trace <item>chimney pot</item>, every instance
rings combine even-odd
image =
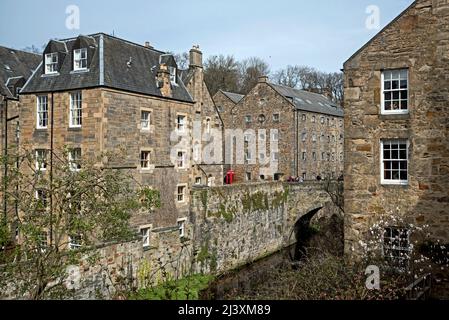
[[[154,48],[151,46],[149,41],[146,41],[144,45],[146,48],[152,48],[150,49]]]
[[[202,68],[203,66],[202,57],[202,53],[200,50],[199,45],[194,45],[190,51],[190,57],[189,61],[190,67],[197,67]]]
[[[264,75],[265,76],[261,76],[258,78],[258,82],[261,83],[268,83],[268,79],[269,80],[268,76]]]

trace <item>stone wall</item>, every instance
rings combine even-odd
[[[430,225],[431,239],[449,242],[449,157],[449,106],[449,81],[447,76],[449,69],[449,8],[448,1],[426,0],[418,0],[406,11],[370,42],[345,63],[345,214],[345,236],[347,253],[360,252],[359,240],[364,237],[369,227],[382,215],[402,216],[415,225]],[[399,139],[408,139],[410,145],[409,150],[408,185],[386,185],[381,183],[380,139]],[[381,74],[384,70],[408,68],[409,76],[409,113],[401,115],[381,115]]]
[[[194,188],[192,196],[191,219],[194,230],[194,245],[198,260],[197,271],[220,272],[231,270],[275,252],[296,242],[294,231],[296,222],[303,216],[314,210],[324,208],[317,215],[317,221],[324,216],[330,217],[339,212],[328,195],[323,189],[323,185],[318,183],[294,184],[288,184],[280,182],[270,182],[226,186],[214,188]]]
[[[325,227],[339,212],[320,183],[288,184],[279,182],[259,183],[208,188],[204,187],[193,187],[191,196],[192,200],[185,238],[180,241],[177,227],[153,229],[150,248],[144,249],[139,239],[126,243],[108,245],[99,249],[99,260],[92,266],[86,263],[70,269],[71,275],[67,283],[69,287],[76,290],[76,297],[84,299],[109,298],[118,290],[140,287],[168,279],[162,275],[165,271],[170,277],[180,277],[191,272],[200,272],[218,274],[229,271],[267,256],[295,243],[295,225],[301,217],[316,209],[323,208],[317,213],[314,224],[321,224]],[[335,242],[340,239],[336,235],[334,239],[325,234],[329,242]]]

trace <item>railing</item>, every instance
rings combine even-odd
[[[406,293],[405,294],[405,299],[408,300],[427,300],[430,298],[432,287],[432,275],[429,273],[419,278],[405,289]]]

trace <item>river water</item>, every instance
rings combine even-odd
[[[294,249],[294,247],[290,247],[255,262],[251,263],[231,272],[218,277],[209,287],[209,288],[202,293],[201,298],[205,300],[216,300],[235,299],[252,291],[256,287],[265,281],[273,270],[278,270],[282,268],[291,268],[291,253]]]

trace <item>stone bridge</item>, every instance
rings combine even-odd
[[[193,237],[194,251],[197,256],[197,265],[198,271],[209,272],[225,272],[257,260],[305,239],[308,235],[307,231],[313,222],[315,228],[320,229],[343,220],[340,211],[325,188],[325,183],[315,182],[309,182],[298,184],[293,184],[278,182],[265,182],[263,183],[234,185],[209,188],[197,188],[193,190],[190,222],[193,228]],[[330,240],[337,238],[334,234],[328,234]]]

